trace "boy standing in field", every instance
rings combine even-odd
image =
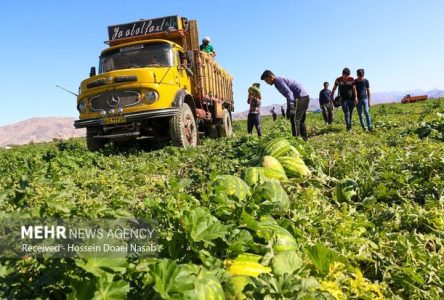
[[[373,132],[371,121],[371,117],[369,113],[370,101],[370,92],[369,81],[364,78],[364,69],[357,69],[357,75],[358,77],[355,82],[358,98],[357,111],[358,109],[359,118],[361,126],[364,130],[366,130],[364,122],[363,112],[365,115],[367,126],[367,130]]]
[[[352,127],[352,113],[354,108],[358,103],[356,87],[354,78],[350,76],[350,68],[344,68],[342,72],[342,76],[337,78],[334,85],[331,96],[332,101],[334,99],[335,91],[339,86],[339,94],[342,99],[342,108],[344,113],[347,131],[350,131]]]
[[[319,102],[322,112],[325,123],[331,125],[333,121],[333,106],[331,96],[331,92],[328,88],[329,84],[328,82],[324,82],[323,86],[324,86],[323,90],[320,91],[319,96]]]
[[[252,134],[253,127],[256,127],[257,132],[258,136],[262,135],[260,123],[260,107],[261,101],[260,84],[258,83],[254,83],[248,90],[248,98],[247,103],[250,105],[247,124],[247,130],[248,134]]]

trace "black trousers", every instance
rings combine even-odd
[[[260,122],[260,114],[258,113],[249,113],[248,115],[247,128],[248,134],[251,134],[254,126],[256,128],[258,136],[260,136],[262,135]]]
[[[333,105],[331,101],[325,104],[321,104],[320,107],[322,111],[323,116],[325,123],[330,124],[332,124],[333,120]]]
[[[292,133],[292,135],[296,137],[301,136],[305,141],[308,137],[305,123],[306,117],[306,113],[308,108],[309,102],[309,95],[295,99],[295,105],[294,109],[290,110],[290,118]]]

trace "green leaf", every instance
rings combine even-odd
[[[115,300],[126,299],[127,294],[130,289],[129,283],[123,280],[115,281],[111,281],[105,276],[98,279],[97,289],[93,296],[92,300]]]
[[[207,244],[214,245],[211,241],[217,238],[221,238],[224,239],[227,232],[227,227],[220,223],[217,218],[213,217],[208,211],[203,208],[197,208],[185,214],[184,218],[184,222],[186,230],[189,236],[195,242],[206,242]]]
[[[336,261],[344,262],[344,260],[336,251],[332,250],[321,244],[317,244],[314,246],[308,246],[304,248],[304,251],[309,257],[316,268],[321,274],[325,275],[328,273],[330,264]]]
[[[85,259],[80,259],[75,262],[77,266],[92,274],[97,277],[100,277],[107,274],[122,273],[126,273],[127,262],[125,258],[89,258]]]
[[[300,269],[304,264],[303,260],[299,256],[295,251],[283,251],[274,256],[272,260],[272,265],[273,273],[277,275],[289,274],[293,274],[296,270]]]
[[[163,299],[176,298],[176,299],[181,298],[185,292],[194,289],[194,278],[193,274],[197,273],[198,269],[197,266],[189,265],[178,266],[173,260],[163,259],[158,263],[150,266],[150,273],[154,280],[154,289]]]

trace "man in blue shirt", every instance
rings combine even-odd
[[[319,96],[319,102],[322,112],[325,123],[331,125],[333,121],[333,105],[331,99],[331,92],[328,88],[329,84],[328,82],[324,82],[324,89],[320,91]]]
[[[309,96],[305,89],[297,82],[293,80],[281,77],[277,77],[269,70],[265,70],[260,78],[270,85],[275,85],[276,89],[286,98],[287,102],[287,109],[290,113],[290,119],[292,131],[293,136],[301,136],[305,141],[308,137],[305,124],[306,112],[308,108],[309,102]]]

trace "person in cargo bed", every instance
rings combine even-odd
[[[202,44],[200,46],[200,50],[205,52],[214,57],[216,56],[216,53],[213,46],[210,43],[211,41],[209,37],[204,37],[202,40]]]

